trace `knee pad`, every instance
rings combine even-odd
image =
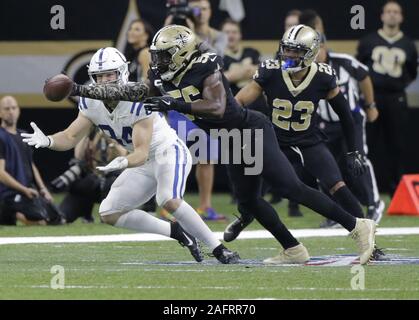
[[[108,215],[116,213],[122,213],[125,211],[121,209],[123,208],[118,208],[113,205],[113,201],[107,197],[101,203],[99,207],[99,215],[101,216]]]
[[[163,207],[166,203],[168,201],[173,199],[173,196],[169,193],[165,192],[161,193],[158,192],[156,195],[156,202],[158,206]]]

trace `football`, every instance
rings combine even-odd
[[[73,85],[73,81],[67,76],[63,74],[59,74],[47,80],[45,83],[43,91],[47,99],[51,101],[60,101],[66,98],[70,95]]]

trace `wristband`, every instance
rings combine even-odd
[[[373,102],[365,107],[367,108],[365,109],[372,109],[376,108],[376,104],[377,103]]]
[[[48,144],[47,148],[52,148],[54,144],[54,140],[51,136],[47,136],[48,140],[49,140],[49,144]]]
[[[176,104],[176,108],[175,110],[183,113],[190,114],[192,110],[191,110],[192,108],[191,103],[189,103],[177,101]]]

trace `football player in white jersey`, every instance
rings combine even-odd
[[[194,258],[200,262],[203,258],[195,239],[199,239],[207,245],[218,260],[223,263],[237,263],[239,259],[238,254],[227,249],[215,236],[192,207],[183,200],[187,177],[190,171],[192,162],[188,149],[160,113],[147,112],[141,102],[113,101],[105,101],[81,98],[79,104],[79,113],[77,118],[63,131],[47,136],[34,123],[30,123],[35,133],[25,133],[23,141],[36,148],[43,147],[58,151],[64,151],[73,148],[85,136],[89,133],[92,126],[96,125],[106,134],[126,148],[130,153],[125,157],[117,157],[107,165],[96,169],[106,173],[117,170],[124,170],[114,182],[108,195],[101,203],[99,210],[102,221],[108,224],[141,232],[161,234],[178,240],[182,246],[187,246]],[[92,58],[88,67],[88,72],[92,82],[99,84],[117,82],[125,85],[128,81],[128,64],[124,56],[117,49],[109,47],[98,50]],[[156,194],[157,203],[173,215],[177,222],[171,223],[159,219],[137,208]]]

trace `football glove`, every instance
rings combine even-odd
[[[34,122],[31,122],[30,124],[34,131],[33,133],[21,133],[21,136],[25,138],[22,141],[26,143],[31,146],[35,146],[35,148],[47,148],[52,146],[53,142],[52,138],[45,135],[37,126]]]
[[[147,98],[143,101],[145,109],[149,112],[157,111],[158,112],[166,112],[170,110],[175,110],[182,113],[191,113],[192,108],[191,103],[186,102],[177,100],[169,95],[165,95],[158,97],[151,97]]]
[[[348,162],[348,166],[350,171],[355,177],[358,176],[362,175],[366,170],[367,166],[365,160],[365,158],[361,155],[359,151],[354,151],[352,152],[348,152],[347,154]]]
[[[97,166],[96,169],[105,173],[107,173],[118,170],[122,170],[128,167],[128,159],[125,157],[120,156],[111,161],[108,165],[104,166]]]
[[[177,100],[170,96],[161,96],[159,97],[149,97],[145,99],[144,98],[143,104],[145,108],[148,112],[167,112],[167,111],[176,109],[177,105]]]

